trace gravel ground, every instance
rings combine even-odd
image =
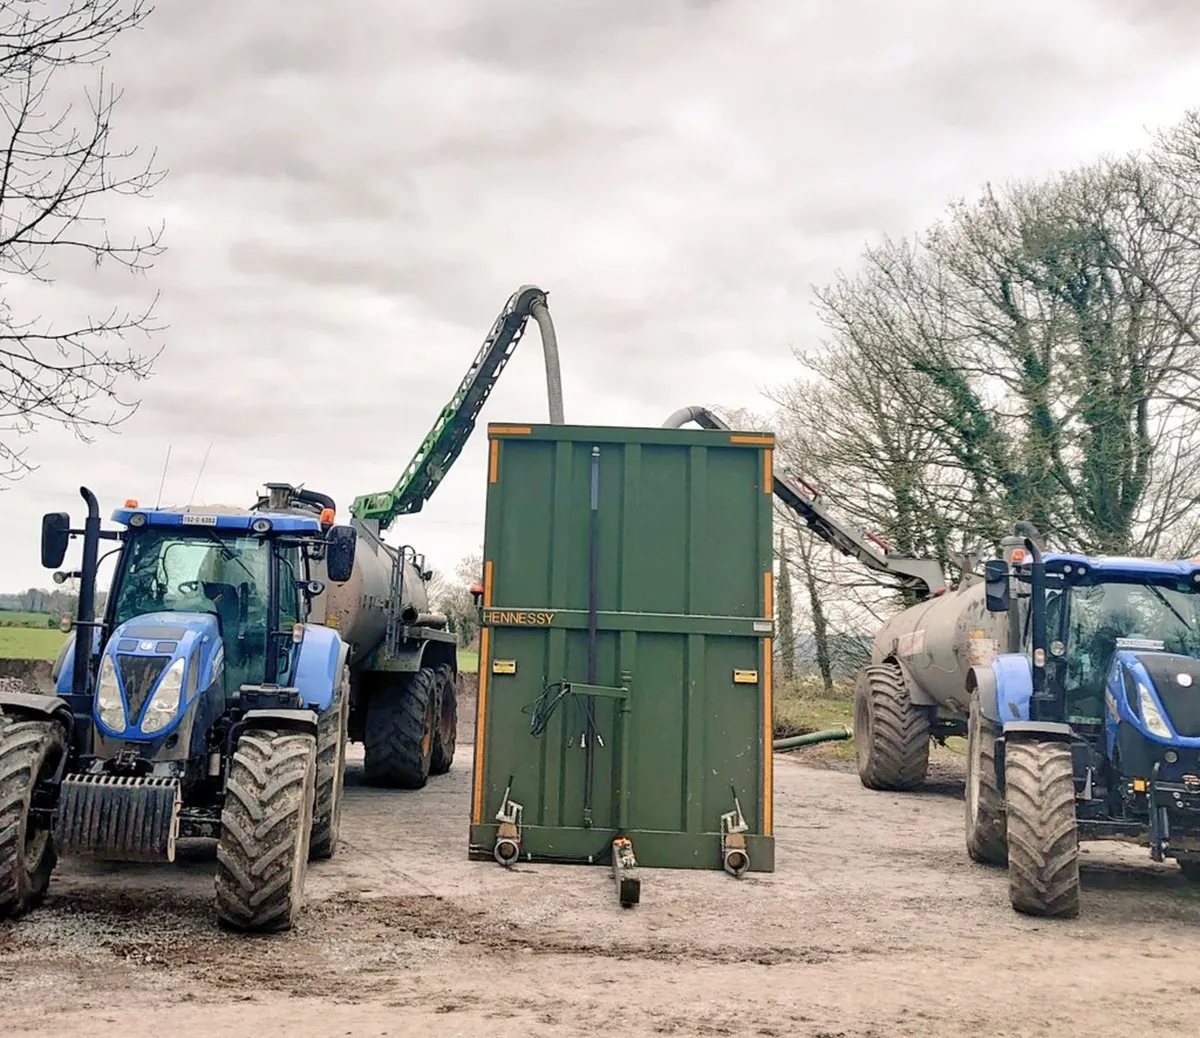
[[[1191,1035],[1200,992],[1200,899],[1172,867],[1152,865],[1137,849],[1088,846],[1082,916],[1057,924],[1018,916],[1008,906],[1004,873],[970,864],[962,845],[961,759],[939,752],[930,789],[905,796],[868,792],[821,748],[776,757],[777,872],[736,881],[718,872],[645,871],[640,906],[622,911],[605,868],[525,866],[510,871],[466,860],[471,749],[468,725],[453,770],[416,794],[375,791],[358,784],[360,755],[353,751],[340,853],[309,872],[307,911],[292,934],[262,939],[220,934],[212,920],[212,850],[202,845],[173,867],[61,867],[43,909],[0,931],[0,1013],[4,1034],[135,1038],[194,1030],[207,1036],[436,1036],[747,1035],[817,1038],[1012,1036]]]

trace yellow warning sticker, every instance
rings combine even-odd
[[[517,669],[517,664],[515,659],[498,659],[493,661],[492,666],[492,672],[495,674],[515,674]]]
[[[744,684],[757,684],[759,680],[758,670],[735,669],[733,673],[733,679],[735,683]]]

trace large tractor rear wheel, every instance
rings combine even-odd
[[[52,722],[15,720],[0,714],[0,919],[16,918],[38,907],[44,899],[57,859],[50,819],[35,809],[34,796],[38,784],[54,777],[65,750],[65,736],[61,726]]]
[[[1006,823],[1003,798],[1000,792],[995,767],[995,743],[1000,728],[983,716],[977,691],[972,697],[968,721],[967,766],[965,805],[966,846],[970,858],[980,864],[1004,866],[1007,861]]]
[[[217,855],[216,892],[218,920],[223,927],[242,931],[277,932],[291,929],[302,907],[312,827],[316,764],[316,739],[312,734],[289,731],[251,730],[239,737],[230,768]]]
[[[376,688],[368,702],[364,741],[364,779],[369,785],[408,789],[420,789],[426,784],[432,767],[436,706],[436,675],[434,669],[422,668],[405,681]]]
[[[1005,741],[1005,787],[1010,901],[1014,909],[1025,914],[1050,917],[1073,918],[1079,913],[1080,885],[1074,780],[1070,745],[1059,741]]]
[[[457,729],[457,693],[456,674],[453,667],[448,664],[442,664],[437,670],[439,689],[438,699],[440,706],[439,724],[435,732],[431,765],[431,774],[440,775],[450,771],[455,753]]]
[[[902,671],[895,662],[865,666],[858,676],[855,691],[855,726],[854,737],[860,782],[868,789],[898,791],[915,789],[923,783],[928,769],[930,724],[927,712],[911,702]]]
[[[349,668],[343,670],[343,676],[330,707],[320,718],[317,741],[316,789],[309,857],[313,860],[326,860],[334,855],[339,835],[344,784],[345,754],[350,696]]]

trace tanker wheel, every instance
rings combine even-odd
[[[448,664],[442,664],[437,670],[439,689],[440,718],[434,737],[430,774],[441,775],[450,771],[455,752],[457,729],[457,687],[455,669]]]
[[[1049,917],[1071,918],[1078,915],[1080,894],[1075,794],[1071,748],[1064,742],[1032,741],[1005,741],[1005,776],[1009,882],[1011,907],[1024,914]]]
[[[316,791],[309,855],[311,860],[329,859],[334,855],[339,835],[344,785],[345,755],[350,694],[349,669],[344,669],[341,683],[335,691],[335,697],[328,710],[321,716],[318,729]]]
[[[64,732],[60,725],[49,722],[16,720],[0,714],[0,919],[16,918],[39,906],[45,897],[57,859],[50,822],[42,815],[33,813],[34,796],[38,783],[53,779],[65,750]]]
[[[995,766],[995,741],[999,733],[999,727],[983,716],[977,691],[972,697],[968,722],[967,771],[965,802],[966,847],[970,858],[980,864],[1003,866],[1007,863],[1006,825],[1003,798],[999,790]]]
[[[902,791],[918,788],[923,782],[928,769],[930,726],[927,711],[911,703],[903,674],[896,663],[868,665],[857,677],[855,692],[855,728],[854,737],[860,782],[869,790]]]
[[[432,764],[437,697],[436,692],[437,675],[433,669],[423,668],[405,680],[383,685],[374,690],[368,703],[364,737],[364,780],[371,785],[393,788],[420,789],[427,783]]]

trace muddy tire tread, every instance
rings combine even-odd
[[[893,663],[871,665],[865,668],[856,687],[856,721],[855,738],[869,739],[865,755],[859,754],[859,779],[867,789],[885,791],[908,791],[919,787],[925,781],[929,759],[930,725],[927,712],[911,702],[902,671]],[[869,708],[871,721],[868,731],[859,732],[863,706]]]
[[[1046,741],[1018,741],[1005,744],[1005,781],[1010,899],[1013,908],[1023,914],[1071,919],[1079,914],[1080,884],[1074,779],[1070,747],[1062,743]]]
[[[424,751],[428,712],[436,681],[435,672],[429,668],[421,668],[408,681],[376,690],[369,700],[364,737],[364,780],[368,785],[406,789],[424,788],[430,774],[433,753]]]
[[[218,920],[222,927],[244,931],[277,932],[292,928],[300,908],[308,858],[315,779],[316,741],[314,735],[289,731],[253,730],[241,735],[231,761],[217,855],[216,887]]]

